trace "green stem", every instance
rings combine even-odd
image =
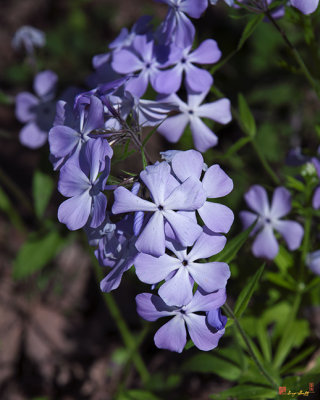
[[[34,213],[32,205],[29,201],[25,194],[20,189],[11,179],[0,167],[0,183],[1,181],[6,188],[11,192],[13,196],[15,196],[17,200],[23,204],[27,210],[33,214]]]
[[[275,389],[278,389],[279,385],[278,384],[269,374],[264,367],[260,362],[256,356],[253,350],[249,340],[238,319],[237,319],[229,305],[227,303],[222,307],[228,316],[229,317],[234,320],[235,324],[247,347],[248,351],[256,365],[265,378],[266,378]]]
[[[275,184],[278,185],[280,184],[280,180],[276,174],[274,172],[265,158],[259,147],[253,138],[251,141],[251,144],[253,148],[263,167],[270,177]]]
[[[304,270],[306,258],[307,254],[309,250],[310,238],[311,233],[312,213],[310,210],[307,210],[307,213],[304,224],[304,236],[302,246],[300,264],[300,281],[303,282],[304,276]]]
[[[132,335],[129,329],[113,296],[111,293],[103,293],[103,297],[108,309],[110,312],[116,324],[121,336],[124,343],[129,353],[129,357],[132,357],[132,360],[144,384],[149,380],[149,373],[138,351],[138,346],[135,339]],[[97,260],[93,255],[92,251],[90,251],[91,256],[94,266],[96,277],[98,282],[105,277],[100,266]]]
[[[318,84],[308,69],[299,53],[295,47],[291,42],[284,31],[283,30],[274,19],[269,11],[264,12],[268,18],[280,34],[287,45],[291,51],[296,61],[300,67],[304,75],[308,81],[315,91],[318,97],[320,98],[320,88]]]

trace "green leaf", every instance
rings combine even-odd
[[[256,399],[254,400],[261,399],[272,399],[276,398],[277,394],[276,390],[269,387],[260,386],[242,385],[238,385],[218,394],[212,395],[211,394],[210,398],[215,399],[222,400],[230,398],[230,397],[235,398],[238,400],[245,399],[245,400]]]
[[[289,372],[291,368],[295,366],[302,361],[304,362],[304,365],[306,359],[309,355],[314,353],[316,349],[316,346],[311,346],[309,347],[300,353],[282,367],[280,372],[283,374],[288,373],[288,370]],[[320,367],[319,369],[319,374],[320,372]]]
[[[59,252],[66,243],[66,241],[59,235],[57,231],[53,231],[44,235],[30,236],[28,240],[22,245],[14,262],[13,267],[13,277],[18,280],[25,278],[44,267],[47,263],[53,259],[55,255]]]
[[[239,116],[240,118],[243,131],[250,137],[253,138],[256,134],[256,127],[255,120],[246,101],[244,97],[241,93],[238,94]]]
[[[210,258],[210,261],[216,261],[230,263],[237,255],[239,251],[244,244],[247,240],[251,232],[255,225],[255,222],[254,224],[242,232],[232,239],[228,241],[228,242],[224,249],[218,254]]]
[[[243,31],[237,47],[237,50],[240,50],[244,44],[254,32],[257,27],[263,19],[264,17],[264,15],[262,14],[258,14],[251,18],[247,24],[246,25]]]
[[[189,340],[188,341],[185,346],[184,349],[187,350],[195,346],[194,345],[194,344],[192,340],[191,339]]]
[[[305,191],[305,187],[304,183],[295,178],[291,176],[287,176],[287,186],[290,188],[298,191],[303,192]]]
[[[252,140],[251,139],[250,137],[241,137],[237,142],[232,145],[224,155],[223,157],[224,159],[228,159],[231,156],[237,152],[248,143]]]
[[[127,392],[123,393],[117,397],[117,400],[159,400],[159,397],[156,396],[152,393],[148,391],[143,390],[133,389],[134,390],[125,391]]]
[[[278,253],[274,260],[280,271],[287,276],[287,269],[293,266],[294,262],[294,260],[292,254],[293,253],[290,253],[281,245]]]
[[[263,264],[249,281],[243,289],[239,295],[236,304],[235,303],[234,313],[237,318],[240,318],[244,311],[245,311],[250,300],[263,273],[265,266],[265,264]]]
[[[279,286],[283,287],[287,289],[295,292],[296,290],[296,285],[291,284],[293,283],[288,282],[286,278],[278,274],[278,273],[269,272],[266,274],[266,278],[271,282],[274,283]]]
[[[262,351],[264,357],[267,362],[271,362],[272,353],[271,346],[270,335],[269,337],[268,331],[259,318],[257,321],[256,319],[256,331],[260,347]]]
[[[225,379],[232,381],[238,380],[242,373],[241,368],[233,363],[220,357],[216,355],[203,353],[204,354],[198,354],[189,359],[183,366],[183,370],[188,371],[204,373],[215,374]]]
[[[42,217],[45,211],[53,191],[54,187],[54,182],[50,176],[38,170],[39,171],[35,171],[33,178],[33,192],[34,204],[35,212],[38,218]]]

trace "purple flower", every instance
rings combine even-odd
[[[90,139],[82,150],[78,163],[76,159],[69,160],[61,169],[60,174],[60,179],[58,184],[58,188],[61,194],[70,198],[64,201],[60,206],[58,210],[58,218],[60,222],[65,223],[70,230],[76,230],[81,228],[88,222],[90,227],[97,227],[104,221],[107,202],[106,196],[101,192],[104,190],[106,181],[110,170],[110,160],[112,156],[112,150],[106,141],[102,139]]]
[[[310,253],[307,254],[306,260],[306,264],[311,271],[318,275],[320,275],[320,250],[317,250],[317,251]]]
[[[251,234],[258,233],[252,247],[253,254],[257,257],[263,257],[271,260],[275,258],[278,253],[279,248],[278,243],[273,232],[274,229],[280,233],[284,238],[289,249],[294,250],[300,246],[303,236],[304,231],[301,225],[294,221],[280,219],[289,213],[291,209],[291,196],[288,190],[283,187],[279,187],[275,189],[270,208],[266,190],[261,185],[253,185],[245,195],[246,204],[255,212],[244,211],[240,212],[240,217],[242,221],[244,228],[251,226],[257,219],[256,225]]]
[[[320,186],[318,186],[315,190],[312,201],[313,208],[315,209],[319,209],[320,207]],[[320,178],[320,162],[318,159],[314,158],[312,160],[317,172],[318,178]]]
[[[187,304],[192,300],[193,294],[193,285],[195,281],[205,292],[210,293],[220,289],[225,288],[227,281],[230,276],[230,271],[227,264],[220,262],[201,263],[196,261],[201,259],[208,258],[215,254],[219,253],[224,247],[226,240],[224,236],[207,231],[205,231],[199,237],[189,252],[179,244],[172,242],[167,242],[166,246],[176,257],[166,254],[157,258],[146,254],[140,253],[135,260],[135,267],[138,278],[145,283],[156,284],[163,280],[167,281],[160,286],[159,294],[166,304],[170,306],[182,306]]]
[[[207,7],[207,0],[197,0],[196,2],[193,0],[155,0],[158,2],[165,3],[170,7],[164,22],[160,26],[157,33],[160,42],[167,44],[174,42],[178,47],[184,48],[192,44],[195,34],[195,29],[191,21],[187,18],[186,14],[193,18],[199,18]]]
[[[16,117],[19,121],[26,124],[21,130],[19,134],[20,142],[24,145],[33,149],[41,147],[47,140],[49,130],[53,123],[55,115],[55,103],[54,99],[56,86],[58,78],[54,72],[47,70],[37,74],[34,80],[33,87],[37,96],[27,92],[23,92],[17,95],[16,100],[16,110],[15,108]]]
[[[32,55],[35,47],[43,47],[46,41],[44,32],[31,26],[21,26],[16,32],[12,40],[12,46],[16,49],[23,47],[25,48],[27,54]]]
[[[201,104],[207,94],[209,89],[206,90],[206,91],[200,94],[188,94],[188,103],[185,103],[175,94],[165,98],[161,101],[173,104],[179,109],[180,113],[171,117],[169,117],[161,124],[157,130],[161,134],[170,142],[176,143],[180,138],[189,123],[195,147],[199,151],[204,152],[217,144],[218,140],[217,136],[214,134],[200,118],[208,118],[222,124],[226,124],[230,122],[232,118],[230,107],[230,102],[228,99],[224,98],[211,103]]]
[[[205,203],[197,210],[204,223],[211,231],[216,232],[227,233],[232,225],[234,218],[233,212],[226,206],[215,202],[205,201]],[[189,151],[179,152],[174,155],[171,162],[173,173],[181,182],[188,178],[192,177],[199,180],[205,166],[204,164],[202,155],[198,152],[194,150],[187,150]],[[212,166],[211,166],[206,170],[202,179],[202,185],[207,199],[214,199],[225,196],[233,190],[233,181],[217,164]],[[190,216],[195,213],[188,213]],[[195,219],[195,215],[191,216]]]
[[[187,305],[180,307],[169,306],[158,296],[147,293],[143,293],[136,296],[137,308],[138,314],[143,318],[149,321],[154,321],[162,317],[170,316],[174,317],[156,332],[154,339],[155,343],[158,348],[174,351],[181,353],[186,343],[187,336],[185,324],[186,325],[190,336],[196,347],[205,352],[217,347],[219,340],[224,333],[224,329],[217,330],[212,328],[208,323],[205,315],[196,314],[199,312],[208,312],[219,308],[225,303],[226,297],[225,290],[223,289],[210,294],[202,294],[198,289],[195,293],[192,299]]]
[[[149,190],[152,201],[142,199],[123,187],[117,188],[114,192],[115,201],[111,211],[115,214],[140,211],[153,213],[137,239],[136,248],[140,251],[158,257],[165,253],[165,222],[167,222],[173,231],[177,240],[184,246],[191,246],[198,237],[202,231],[197,222],[186,216],[176,212],[180,210],[189,211],[197,209],[201,207],[205,200],[205,195],[201,183],[192,177],[188,178],[181,184],[171,175],[169,163],[163,162],[148,167],[140,173],[140,177]]]
[[[57,104],[57,114],[54,127],[50,130],[49,135],[50,152],[55,157],[61,160],[61,163],[65,162],[69,157],[75,154],[78,154],[82,146],[90,137],[90,133],[96,129],[103,128],[104,124],[103,111],[103,104],[97,97],[91,96],[88,100],[88,105],[85,105],[74,112],[67,103],[63,101],[59,101]]]
[[[171,61],[170,54],[170,47],[156,46],[154,41],[150,39],[147,35],[141,35],[135,37],[132,45],[132,49],[123,49],[114,53],[113,57],[112,66],[115,71],[124,74],[131,74],[135,72],[140,72],[137,76],[131,78],[126,85],[126,89],[135,95],[140,97],[146,92],[149,80],[154,88],[155,80],[159,73],[159,67],[168,65],[176,60]],[[159,61],[164,58],[167,60],[164,64]]]
[[[209,72],[203,69],[197,67],[193,64],[211,64],[217,62],[221,56],[221,52],[219,49],[216,41],[212,39],[207,39],[199,45],[199,47],[191,52],[191,45],[183,49],[179,58],[179,60],[173,68],[159,72],[155,78],[154,87],[157,92],[165,94],[171,94],[177,92],[181,85],[183,73],[185,73],[185,81],[188,92],[193,92],[197,93],[204,92],[207,94],[213,82],[213,78]]]
[[[316,11],[317,8],[319,3],[319,0],[290,0],[290,4],[294,7],[296,8],[304,14],[310,14]]]

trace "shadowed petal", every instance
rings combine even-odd
[[[320,207],[320,187],[317,187],[315,190],[312,201],[312,205],[314,209],[319,209]]]
[[[155,344],[158,348],[171,350],[180,353],[182,352],[185,346],[186,342],[186,333],[185,324],[183,318],[178,314],[177,316],[173,318],[159,329],[156,333],[154,337]]]
[[[213,82],[213,78],[209,72],[203,69],[197,67],[192,64],[188,64],[187,68],[185,68],[185,74],[186,84],[189,92],[190,91],[198,93],[200,92],[207,91],[209,87],[210,88]]]
[[[224,329],[216,332],[211,331],[208,327],[205,316],[201,315],[191,314],[185,315],[185,321],[187,325],[190,336],[193,342],[197,348],[204,351],[208,351],[216,348],[221,337],[224,333]]]
[[[90,223],[90,227],[95,228],[97,228],[104,220],[106,215],[107,199],[105,195],[104,194],[100,192],[99,194],[93,197],[92,214],[91,220]]]
[[[188,61],[195,63],[204,64],[209,64],[217,62],[219,60],[221,56],[221,52],[219,49],[216,41],[212,39],[207,39],[200,44],[198,48],[193,51],[188,57]]]
[[[262,186],[258,185],[253,185],[245,195],[245,199],[248,206],[259,214],[263,216],[268,216],[270,211],[269,210],[269,203],[267,193],[265,189]]]
[[[147,254],[139,253],[135,261],[136,274],[141,281],[147,283],[151,284],[155,284],[163,280],[173,271],[177,269],[181,266],[181,261],[178,259],[165,254],[159,257],[154,257]]]
[[[53,95],[58,79],[57,75],[52,71],[48,70],[38,73],[35,78],[33,87],[35,92],[39,97],[43,97],[49,95]]]
[[[184,246],[192,246],[196,239],[198,238],[202,231],[202,228],[195,222],[192,219],[173,211],[166,211],[162,213],[166,219],[169,223],[171,227],[174,232],[176,240],[177,240]]]
[[[266,225],[257,236],[253,244],[252,248],[253,254],[257,257],[262,257],[266,258],[270,260],[274,259],[278,253],[279,249],[278,243],[275,237],[271,225]]]
[[[170,117],[163,121],[161,125],[157,128],[157,130],[161,135],[165,137],[165,139],[172,143],[176,143],[180,138],[184,131],[189,121],[189,120],[188,116],[183,113],[176,115],[172,117]]]
[[[176,66],[170,69],[162,71],[163,70],[159,70],[158,74],[154,81],[153,87],[158,93],[165,94],[169,94],[176,93],[179,89],[181,85],[183,69],[179,63]]]
[[[39,103],[39,99],[32,94],[27,92],[22,92],[17,95],[15,101],[16,106],[15,111],[16,118],[21,122],[24,123],[36,118],[36,107],[37,107]]]
[[[62,157],[67,155],[76,147],[80,140],[80,134],[73,129],[66,126],[60,126],[56,126],[52,128],[49,132],[49,137],[50,151],[54,156],[58,157]]]
[[[196,241],[188,255],[188,261],[194,261],[203,258],[208,258],[220,252],[224,248],[226,241],[226,237],[220,234],[217,234],[210,231],[205,227],[204,230]]]
[[[164,222],[163,217],[160,211],[156,211],[150,219],[146,226],[141,233],[135,244],[137,249],[138,250],[143,253],[146,253],[153,256],[158,257],[165,253],[165,245]]]
[[[167,304],[173,306],[182,306],[188,304],[192,300],[193,294],[192,290],[193,286],[191,282],[188,270],[181,265],[181,266],[173,277],[166,282],[162,284],[158,292],[160,296],[165,302]]]
[[[126,74],[142,69],[143,65],[142,61],[132,52],[128,50],[124,49],[122,49],[122,50],[114,52],[113,55],[112,68],[117,72],[124,74]]]
[[[194,295],[192,300],[185,309],[187,313],[191,313],[201,311],[209,311],[216,308],[221,307],[225,303],[226,299],[226,289],[221,289],[216,292],[208,294],[204,294],[197,290]]]
[[[299,247],[300,247],[304,232],[304,230],[302,226],[298,223],[294,221],[286,221],[278,220],[273,223],[274,228],[282,235],[286,242],[289,249],[291,250],[295,250]]]
[[[176,313],[174,308],[167,305],[164,302],[159,296],[153,295],[149,293],[143,293],[136,296],[137,312],[140,316],[146,320],[150,321],[154,321],[161,317],[173,315]]]
[[[76,230],[82,228],[86,223],[89,217],[91,209],[92,199],[88,191],[87,191],[79,195],[71,198],[64,201],[60,206],[58,210],[58,218],[60,222],[67,225],[68,229],[72,230]]]
[[[203,123],[200,118],[196,117],[192,117],[190,120],[190,126],[195,147],[198,151],[203,152],[207,151],[209,148],[214,147],[218,143],[218,139],[214,132],[209,129],[206,124]]]
[[[221,124],[225,124],[229,123],[232,119],[231,108],[231,104],[229,99],[224,98],[210,103],[204,104],[199,107],[197,111],[197,116],[208,118],[217,122]]]

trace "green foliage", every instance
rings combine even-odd
[[[247,103],[244,97],[240,92],[238,96],[239,115],[243,131],[251,138],[254,138],[256,134],[256,125],[255,120]]]
[[[33,192],[34,204],[35,212],[38,218],[42,217],[45,211],[55,186],[53,179],[49,175],[42,172],[38,170],[36,170],[33,177],[33,188],[32,186]]]
[[[276,390],[266,386],[241,385],[238,385],[234,387],[226,390],[216,395],[211,395],[210,398],[220,400],[228,399],[232,397],[241,400],[241,399],[248,400],[268,399],[272,399],[276,398]]]
[[[160,398],[152,393],[148,391],[135,389],[136,390],[129,390],[125,392],[118,396],[117,395],[117,400],[160,400]]]
[[[243,31],[237,47],[238,52],[242,47],[244,44],[250,37],[254,32],[257,27],[263,19],[264,18],[263,14],[257,14],[259,15],[252,16],[249,21],[246,25]]]
[[[244,311],[245,311],[252,296],[263,273],[265,267],[264,263],[253,276],[245,286],[239,295],[237,301],[235,305],[234,313],[237,318],[240,318]]]
[[[21,247],[13,264],[13,275],[14,279],[19,280],[27,277],[39,270],[49,263],[67,243],[65,239],[61,237],[59,233],[55,230],[42,234],[36,234],[30,235],[26,242]]]

